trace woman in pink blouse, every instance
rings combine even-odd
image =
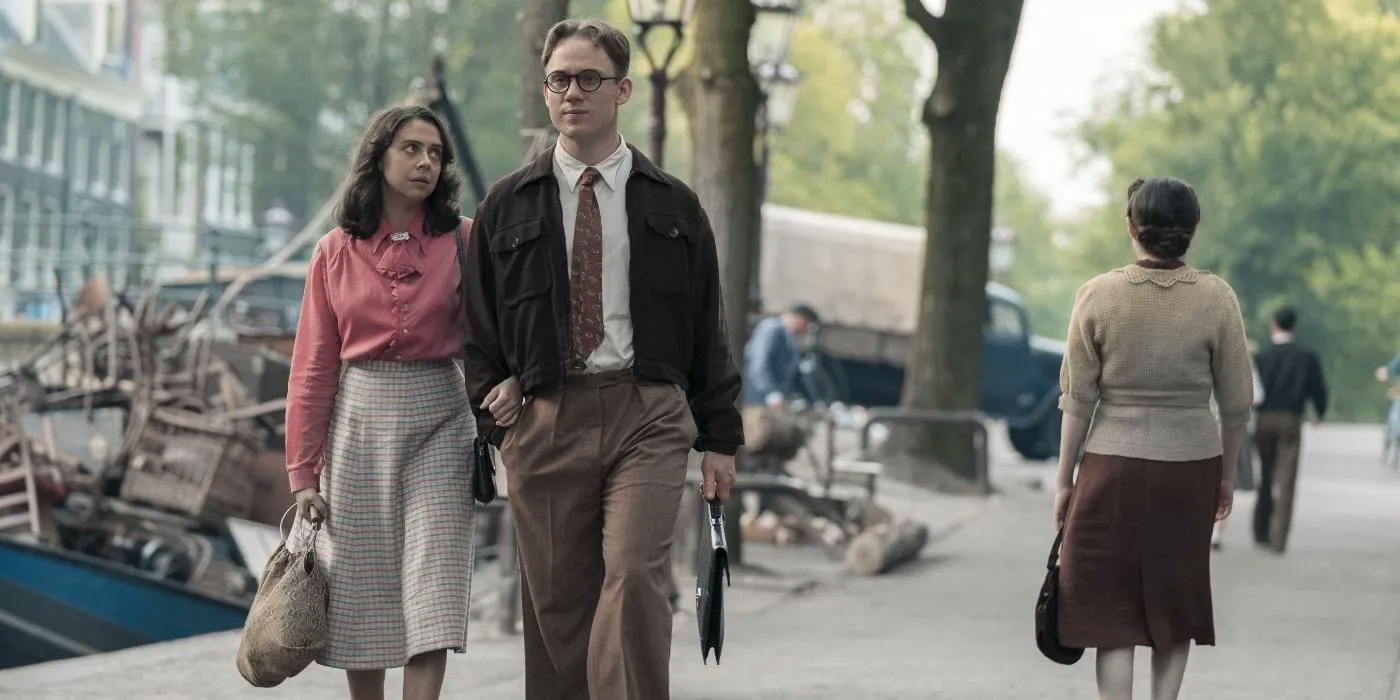
[[[470,230],[470,220],[460,219],[453,149],[440,117],[422,107],[392,107],[375,114],[354,156],[346,190],[335,214],[339,226],[318,241],[310,261],[292,359],[287,399],[286,463],[302,522],[325,522],[315,545],[330,582],[328,640],[318,663],[347,671],[351,699],[383,697],[384,669],[404,666],[404,699],[438,698],[449,649],[462,653],[466,643],[474,538],[470,442],[476,433],[461,375],[453,361],[463,347],[456,229]]]

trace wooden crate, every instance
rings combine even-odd
[[[211,521],[229,517],[247,517],[255,488],[253,466],[259,447],[256,435],[240,429],[238,424],[187,411],[161,407],[152,411],[136,440],[122,484],[121,497],[126,500],[146,504]]]

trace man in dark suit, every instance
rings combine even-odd
[[[691,449],[701,452],[702,497],[726,502],[734,479],[734,456],[744,441],[739,409],[742,379],[730,352],[714,233],[694,191],[628,144],[619,132],[618,111],[631,95],[630,42],[620,29],[598,20],[566,20],[551,27],[543,43],[544,84],[540,87],[560,138],[544,155],[495,184],[477,210],[467,256],[465,374],[479,429],[501,451],[519,550],[526,673],[525,700],[668,700],[673,621],[668,598],[672,541]]]
[[[1313,404],[1313,424],[1319,424],[1327,413],[1328,391],[1320,360],[1315,352],[1296,343],[1293,335],[1298,317],[1293,309],[1285,307],[1274,312],[1270,325],[1272,345],[1257,354],[1256,363],[1264,391],[1264,400],[1258,407],[1255,439],[1260,459],[1260,481],[1253,522],[1255,542],[1281,554],[1286,548],[1294,505],[1301,444],[1301,426],[1307,403]]]

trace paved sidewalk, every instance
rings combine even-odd
[[[275,690],[253,688],[241,679],[233,665],[239,634],[223,633],[102,655],[0,672],[0,700],[72,700],[157,698],[215,700],[267,698],[276,695],[307,700],[345,697],[343,673],[315,666]],[[769,618],[788,603],[809,597],[827,596],[841,587],[846,576],[841,562],[831,559],[815,546],[783,548],[749,542],[745,558],[754,565],[735,570],[727,606],[730,629],[736,631]],[[451,657],[444,697],[483,700],[517,700],[523,696],[523,659],[519,636],[502,636],[490,620],[473,620],[468,653]],[[914,518],[929,526],[932,540],[924,552],[935,551],[943,540],[995,501],[947,496],[896,483],[884,481],[876,500],[899,518]],[[731,678],[732,660],[720,667],[701,665],[694,616],[682,613],[675,619],[673,665],[677,697],[712,697],[707,693],[693,694],[709,680]],[[753,632],[729,631],[729,653],[742,653],[745,637],[756,638]],[[398,672],[389,672],[390,697],[397,697]],[[494,576],[493,570],[482,573],[484,580]],[[492,587],[482,579],[483,591]]]
[[[962,528],[928,546],[923,559],[882,578],[831,576],[821,585],[756,607],[750,589],[735,589],[723,665],[701,665],[691,616],[678,617],[672,658],[673,700],[1088,700],[1095,697],[1092,654],[1072,668],[1054,665],[1038,656],[1032,640],[1032,610],[1050,540],[1050,494],[1026,487],[1027,468],[1003,470],[1005,490],[981,512],[968,501],[945,502],[889,487],[882,501],[905,513],[923,508]],[[1182,697],[1225,700],[1400,700],[1394,681],[1400,650],[1400,475],[1382,471],[1368,450],[1381,444],[1364,430],[1324,429],[1307,434],[1293,541],[1285,557],[1254,549],[1247,540],[1252,494],[1239,495],[1224,550],[1213,558],[1218,647],[1194,649]],[[252,689],[238,677],[232,663],[237,635],[218,635],[174,644],[0,673],[0,696],[6,699],[187,698],[206,700],[283,697],[313,700],[345,697],[340,674],[316,667],[274,691]],[[474,637],[469,654],[451,658],[445,699],[518,700],[523,697],[519,640]],[[1138,654],[1138,698],[1147,698],[1148,653]],[[817,554],[791,566],[834,569]],[[763,550],[762,555],[787,556],[813,550]]]

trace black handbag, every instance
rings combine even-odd
[[[1062,644],[1060,640],[1058,619],[1059,607],[1059,554],[1062,542],[1064,525],[1062,525],[1055,537],[1047,564],[1047,572],[1036,602],[1035,613],[1035,637],[1038,648],[1047,659],[1060,664],[1072,665],[1081,659],[1085,649],[1068,647]]]
[[[720,502],[709,502],[702,505],[708,506],[705,521],[708,527],[711,543],[711,550],[708,556],[702,553],[697,578],[696,604],[697,608],[697,623],[703,659],[707,665],[709,652],[713,649],[717,665],[720,661],[724,638],[723,588],[730,583],[723,506]]]
[[[472,483],[474,499],[484,505],[492,503],[498,494],[495,478],[495,468],[489,443],[484,436],[475,436],[472,446],[474,467]],[[461,276],[462,306],[465,314],[466,302],[466,289],[467,269],[465,259],[464,243],[461,225],[456,230],[457,254]]]

